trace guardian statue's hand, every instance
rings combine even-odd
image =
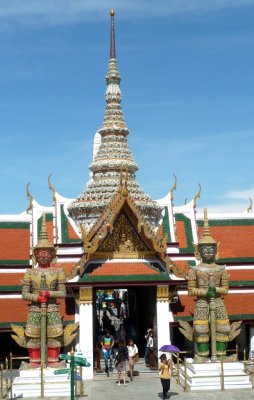
[[[37,301],[40,303],[47,303],[48,302],[48,298],[40,295],[37,297]]]

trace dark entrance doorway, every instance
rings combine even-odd
[[[136,286],[117,288],[96,288],[94,291],[94,320],[94,343],[95,347],[100,341],[106,329],[114,336],[116,348],[122,340],[128,343],[128,339],[133,339],[138,347],[141,358],[144,354],[146,342],[144,337],[148,328],[152,328],[156,331],[155,323],[156,319],[156,287],[152,286]]]

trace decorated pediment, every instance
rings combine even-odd
[[[149,225],[134,201],[129,194],[126,181],[124,184],[120,181],[119,189],[112,199],[110,203],[100,218],[87,233],[83,225],[81,225],[83,244],[85,254],[81,263],[81,271],[85,266],[86,262],[91,259],[150,259],[158,258],[166,263],[167,236],[162,236],[159,230],[156,234]]]
[[[118,217],[115,222],[113,226],[112,233],[110,231],[104,240],[98,248],[97,252],[97,257],[108,258],[141,258],[148,257],[154,254],[149,247],[144,241],[140,235],[131,223],[126,214],[123,211]]]

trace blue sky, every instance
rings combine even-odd
[[[131,0],[127,2],[99,0],[0,0],[0,89],[1,185],[0,214],[20,213],[27,207],[26,184],[31,181],[30,191],[39,204],[52,205],[52,196],[47,185],[47,176],[52,173],[51,180],[57,191],[65,197],[74,198],[84,190],[88,177],[88,166],[91,162],[93,136],[103,120],[104,110],[105,77],[109,55],[109,9],[115,8],[117,58],[122,79],[123,109],[127,125],[130,130],[129,145],[140,168],[136,176],[145,191],[155,198],[165,197],[173,182],[173,173],[178,177],[178,186],[175,195],[175,205],[183,205],[186,199],[191,200],[198,190],[198,181],[203,189],[198,205],[212,211],[244,211],[248,206],[250,197],[254,198],[253,158],[254,148],[254,0]]]

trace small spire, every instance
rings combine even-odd
[[[202,234],[202,238],[199,240],[199,244],[215,244],[217,243],[213,238],[211,235],[210,227],[208,221],[207,210],[205,207],[204,212],[204,222]]]
[[[42,215],[42,221],[40,234],[38,242],[36,246],[35,245],[35,249],[44,249],[49,248],[54,250],[54,246],[49,240],[46,225],[46,215],[44,212]]]
[[[115,36],[114,23],[114,19],[115,11],[113,10],[110,11],[111,21],[111,28],[110,45],[110,59],[114,59],[116,58],[115,41]]]

